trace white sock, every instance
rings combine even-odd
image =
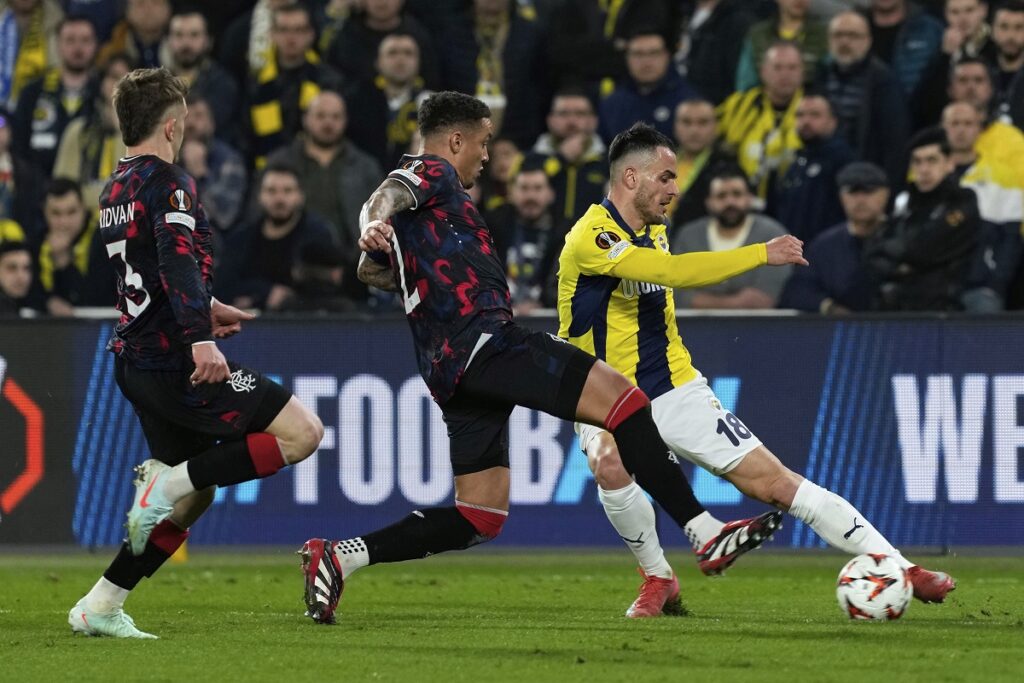
[[[798,489],[789,511],[795,517],[805,522],[823,539],[833,547],[853,555],[869,553],[883,553],[891,556],[905,569],[914,565],[903,557],[865,517],[845,499],[805,479]]]
[[[174,503],[187,495],[196,491],[189,476],[188,472],[187,461],[179,464],[163,472],[160,476],[163,480],[162,486],[164,495]]]
[[[86,605],[91,611],[105,613],[115,612],[123,607],[124,602],[130,591],[120,587],[107,580],[102,576],[85,597]]]
[[[369,557],[367,547],[364,541],[361,537],[335,542],[334,549],[341,566],[343,579],[347,579],[352,573],[361,568],[369,565]]]
[[[658,538],[655,525],[656,521],[654,509],[642,489],[633,481],[630,485],[617,490],[607,491],[598,486],[599,497],[609,521],[634,555],[645,574],[667,579],[673,577],[673,572],[666,559]]]
[[[719,535],[724,523],[713,516],[707,511],[705,511],[685,524],[684,530],[695,551],[699,550],[704,547],[707,543]]]

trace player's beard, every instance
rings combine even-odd
[[[279,228],[284,227],[295,221],[298,215],[298,210],[294,210],[289,213],[285,214],[281,212],[267,212],[266,217],[274,227]]]
[[[196,54],[186,54],[179,56],[175,56],[174,60],[178,67],[189,70],[193,69],[199,66],[203,59],[203,53],[198,53]]]

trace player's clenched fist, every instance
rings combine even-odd
[[[360,249],[365,252],[380,251],[387,253],[391,253],[391,246],[390,242],[393,234],[393,229],[388,223],[378,220],[373,220],[364,227],[359,242]]]
[[[766,243],[767,259],[767,265],[778,265],[797,264],[806,266],[810,264],[804,259],[802,250],[803,242],[792,235],[785,235],[772,239]]]

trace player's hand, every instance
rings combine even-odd
[[[214,343],[199,343],[192,345],[192,353],[195,369],[190,378],[192,385],[207,383],[213,384],[226,381],[230,376],[230,370],[226,360]]]
[[[558,149],[561,156],[567,161],[571,163],[575,163],[583,155],[590,143],[590,135],[585,132],[578,132],[566,138],[560,145]]]
[[[808,261],[804,259],[802,250],[803,242],[792,235],[784,235],[773,239],[766,243],[767,259],[767,264],[777,266],[781,265],[794,264],[808,266]]]
[[[943,52],[948,55],[954,55],[962,46],[965,43],[966,37],[961,31],[953,27],[948,27],[943,35],[942,44]]]
[[[233,306],[225,304],[217,300],[213,300],[211,307],[211,319],[214,337],[220,339],[229,337],[241,331],[241,322],[255,319],[254,315],[241,310]]]
[[[358,243],[361,250],[365,252],[382,251],[385,253],[392,253],[391,241],[393,234],[393,229],[388,223],[378,220],[374,220],[364,226]]]

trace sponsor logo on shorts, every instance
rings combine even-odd
[[[229,381],[229,385],[235,392],[242,393],[246,393],[252,391],[256,386],[256,377],[252,374],[246,373],[241,369],[232,372]]]
[[[602,249],[608,250],[621,241],[620,237],[614,233],[609,231],[602,231],[596,236],[595,241],[597,246]]]

